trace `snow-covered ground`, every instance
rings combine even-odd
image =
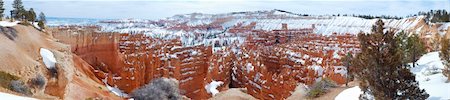
[[[11,94],[5,93],[0,92],[0,98],[3,100],[38,100],[38,99],[27,97],[19,96]]]
[[[416,76],[416,80],[419,81],[419,86],[421,89],[425,89],[426,91],[430,96],[428,99],[433,100],[446,100],[450,99],[450,81],[449,83],[445,83],[447,79],[442,73],[442,68],[443,70],[444,66],[439,56],[439,52],[432,52],[427,54],[426,54],[420,58],[417,62],[418,67],[417,65],[416,67],[411,69],[411,72],[415,74]]]
[[[447,77],[446,77],[442,74],[442,70],[444,66],[439,56],[439,52],[433,52],[423,55],[417,62],[416,67],[412,68],[411,67],[411,72],[415,74],[416,79],[419,83],[419,87],[424,90],[430,95],[429,100],[449,100],[450,98],[450,82],[446,84]],[[335,99],[338,100],[356,100],[358,99],[354,97],[359,97],[359,96],[362,92],[358,86],[345,90],[338,95]]]
[[[350,88],[343,91],[338,95],[336,96],[335,100],[359,100],[359,96],[364,92],[358,87],[360,86],[356,86],[351,88]]]
[[[8,21],[0,21],[0,26],[5,27],[11,27],[16,25],[20,22],[18,21],[12,22]]]

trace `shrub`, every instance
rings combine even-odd
[[[331,88],[337,87],[337,84],[333,81],[329,79],[325,78],[321,80],[322,81],[317,82],[314,84],[312,86],[309,90],[306,95],[307,97],[312,98],[318,97],[328,92],[328,89]]]
[[[44,30],[45,28],[45,23],[42,21],[38,21],[38,25],[42,31],[43,28]]]
[[[135,99],[136,100],[177,100],[181,99],[181,96],[178,88],[178,84],[176,80],[165,78],[161,78],[153,80],[151,83],[150,83],[135,90],[131,93],[131,97]]]
[[[55,67],[50,68],[48,69],[50,72],[50,76],[58,78],[57,77],[58,73],[58,69],[55,63]]]
[[[16,92],[26,95],[32,95],[31,91],[30,91],[29,87],[25,86],[23,82],[18,80],[15,80],[10,82],[10,85],[9,89]]]
[[[11,81],[17,80],[20,78],[18,77],[5,72],[1,71],[0,72],[0,86],[5,87],[3,88],[8,88]]]
[[[46,82],[45,77],[44,77],[41,75],[37,75],[36,77],[31,79],[30,82],[32,86],[40,89],[43,88]]]
[[[17,24],[20,24],[26,26],[31,26],[31,24],[27,21],[22,21]]]

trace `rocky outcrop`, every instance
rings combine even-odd
[[[148,83],[152,80],[161,77],[171,77],[180,81],[180,88],[183,92],[183,94],[193,99],[205,99],[209,97],[204,88],[205,85],[213,80],[222,81],[229,85],[229,68],[231,58],[227,57],[229,54],[222,54],[218,53],[213,56],[211,47],[199,45],[198,46],[182,47],[181,42],[177,40],[169,40],[153,39],[140,34],[125,34],[103,33],[97,33],[90,31],[81,31],[74,34],[67,29],[64,33],[60,33],[57,37],[65,42],[72,45],[72,51],[89,64],[92,68],[86,67],[82,69],[89,73],[93,73],[98,79],[102,80],[111,86],[116,86],[128,93],[141,86]],[[228,85],[223,85],[222,89]]]
[[[96,82],[91,78],[85,77],[87,74],[75,68],[79,65],[74,65],[74,60],[72,57],[72,53],[68,45],[57,42],[58,41],[51,36],[51,33],[40,31],[31,26],[16,25],[8,28],[2,28],[1,32],[5,32],[4,35],[0,35],[0,56],[0,64],[1,62],[0,71],[6,72],[20,77],[20,81],[23,81],[27,86],[30,85],[29,80],[39,75],[44,76],[45,83],[42,89],[34,88],[30,89],[33,93],[32,97],[40,99],[83,99],[96,97],[100,99],[121,99],[106,91],[97,88],[104,88],[104,86]],[[55,67],[56,67],[58,73],[54,77],[44,64],[43,59],[39,53],[40,48],[47,49],[54,54],[57,62]],[[10,91],[2,91],[5,89],[0,89],[1,92],[12,92]],[[96,88],[91,89],[92,87]]]

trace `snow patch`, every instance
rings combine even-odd
[[[340,75],[345,76],[347,75],[347,70],[345,66],[334,66],[334,72],[338,74],[342,74]]]
[[[9,27],[16,26],[20,21],[11,22],[9,21],[0,21],[0,26],[5,27]]]
[[[246,65],[247,71],[248,74],[250,71],[253,71],[254,67],[251,63],[247,63]]]
[[[424,90],[431,96],[427,99],[436,100],[445,100],[450,99],[450,94],[449,96],[450,90],[450,83],[445,83],[447,79],[442,73],[442,68],[443,70],[444,66],[439,56],[439,52],[432,52],[424,55],[418,60],[416,64],[417,66],[413,68],[411,68],[411,72],[415,74],[416,79],[419,83],[419,87],[422,89],[426,89]]]
[[[335,100],[359,100],[359,96],[364,92],[358,87],[360,86],[357,86],[350,88],[343,91],[335,97]]]
[[[44,48],[41,48],[40,51],[40,55],[42,56],[44,64],[45,64],[48,69],[52,69],[55,68],[56,61],[57,63],[55,56],[54,58],[54,54],[49,50]]]
[[[38,99],[26,97],[14,95],[12,94],[4,93],[0,92],[0,98],[2,98],[4,100],[38,100]]]
[[[213,96],[217,94],[218,92],[219,94],[219,90],[215,89],[224,83],[221,81],[215,81],[213,80],[212,82],[205,86],[205,88],[207,91],[207,93],[211,93]]]
[[[120,97],[129,97],[128,94],[125,93],[121,90],[116,87],[112,87],[107,84],[106,85],[107,89],[114,94]]]

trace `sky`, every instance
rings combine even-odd
[[[322,15],[329,14],[360,14],[381,15],[404,16],[415,14],[420,11],[428,11],[434,9],[445,9],[450,12],[450,0],[22,0],[26,8],[33,8],[37,12],[44,12],[49,17],[78,18],[114,19],[134,18],[155,20],[173,16],[177,14],[200,13],[216,14],[221,13],[248,11],[254,11],[279,9],[302,14]],[[13,0],[5,0],[5,4],[8,14]]]

